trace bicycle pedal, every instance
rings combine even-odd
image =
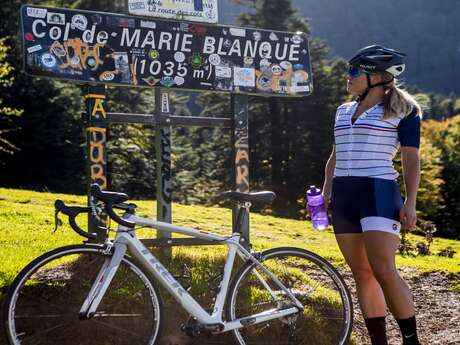
[[[189,321],[189,323],[187,324],[182,324],[181,323],[180,330],[186,334],[190,337],[196,337],[200,335],[202,333],[197,322],[196,324],[194,323]]]

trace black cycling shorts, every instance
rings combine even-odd
[[[331,199],[332,217],[333,228],[336,234],[353,233],[360,233],[371,230],[382,231],[399,235],[401,226],[399,219],[399,212],[403,205],[398,183],[394,180],[389,180],[380,178],[349,176],[343,177],[334,177],[333,182]]]

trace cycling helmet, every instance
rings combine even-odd
[[[394,78],[404,72],[405,66],[404,58],[407,54],[379,45],[371,45],[358,50],[357,52],[348,62],[350,66],[358,67],[363,70],[366,74],[368,84],[368,88],[360,97],[361,100],[365,97],[371,88],[384,85],[392,82]],[[369,73],[370,74],[377,72],[388,72],[392,77],[392,79],[388,81],[384,81],[376,84],[371,84]]]
[[[349,64],[360,68],[369,73],[382,72],[388,72],[394,77],[399,76],[405,69],[404,57],[407,55],[404,53],[378,45],[371,45],[361,49],[349,60]]]

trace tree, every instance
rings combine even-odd
[[[437,186],[437,179],[433,179],[433,186],[429,185],[430,179],[427,179],[426,208],[432,210],[428,212],[434,219],[441,235],[459,236],[460,212],[460,153],[459,149],[460,143],[460,115],[441,121],[429,120],[423,122],[422,132],[426,142],[431,144],[440,154],[441,169],[439,177],[445,182]],[[435,152],[430,152],[427,156],[431,159],[437,160],[439,155]],[[440,198],[444,201],[439,205]],[[430,205],[430,199],[434,201]]]
[[[5,158],[3,163],[8,166],[8,170],[2,169],[0,173],[2,184],[13,187],[18,186],[37,189],[85,193],[85,139],[84,126],[81,116],[83,105],[80,86],[69,82],[63,82],[54,79],[31,77],[22,73],[22,57],[18,23],[20,5],[23,1],[11,0],[9,5],[0,7],[0,37],[9,36],[9,46],[15,47],[6,58],[9,66],[18,72],[14,82],[10,83],[7,92],[2,92],[2,97],[11,109],[22,108],[24,113],[23,117],[11,119],[10,128],[18,128],[15,132],[8,133],[10,143],[18,148],[17,154]],[[109,125],[110,140],[108,144],[109,158],[109,177],[116,183],[114,187],[120,187],[139,196],[153,196],[155,177],[154,171],[155,163],[152,131],[138,126]],[[153,104],[152,91],[148,92],[125,88],[109,89],[109,111],[127,111],[152,112]],[[79,1],[64,0],[60,1],[40,1],[34,2],[43,5],[118,12],[125,7],[124,1],[101,1],[83,0]]]
[[[346,96],[345,83],[345,75],[346,67],[344,61],[339,59],[327,60],[329,50],[325,42],[311,37],[309,24],[306,18],[301,16],[294,8],[290,0],[277,1],[273,0],[237,0],[233,2],[247,7],[250,12],[241,14],[238,21],[241,25],[260,28],[295,32],[300,30],[309,36],[311,61],[313,73],[314,91],[311,96],[297,99],[283,99],[273,98],[269,99],[251,98],[250,119],[250,157],[251,161],[250,178],[252,184],[261,188],[268,188],[275,191],[278,197],[272,209],[277,215],[298,216],[303,204],[304,192],[308,184],[321,185],[324,177],[324,166],[332,147],[334,114],[337,106],[344,101]]]
[[[451,123],[447,130],[445,141],[444,164],[444,179],[449,182],[446,186],[445,191],[446,207],[449,212],[446,215],[446,222],[451,231],[455,231],[456,236],[460,236],[460,154],[460,115],[454,118],[450,121]]]
[[[6,45],[6,38],[0,38],[0,89],[2,92],[0,96],[0,153],[4,153],[11,154],[18,149],[13,143],[9,141],[5,135],[10,132],[18,129],[11,126],[12,121],[11,117],[17,117],[23,114],[23,110],[13,108],[5,104],[2,95],[4,95],[8,92],[14,81],[14,77],[10,74],[15,70],[7,60],[8,52],[10,48]]]
[[[2,98],[11,109],[21,109],[24,114],[20,117],[12,117],[9,126],[17,130],[8,133],[8,141],[18,148],[14,155],[10,155],[3,158],[3,163],[9,168],[0,170],[0,179],[4,185],[15,187],[19,186],[38,189],[65,190],[70,192],[83,191],[82,185],[84,168],[84,138],[82,129],[79,125],[81,112],[83,108],[78,86],[50,79],[30,77],[22,72],[22,65],[21,40],[18,20],[20,6],[24,1],[10,0],[8,4],[0,8],[0,37],[7,37],[6,44],[12,48],[7,55],[5,61],[14,69],[14,78],[6,90],[2,92]],[[55,5],[57,3],[41,1],[41,5]],[[65,6],[66,1],[58,3]]]

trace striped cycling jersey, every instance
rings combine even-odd
[[[352,117],[357,107],[358,102],[348,102],[337,108],[334,131],[336,150],[336,163],[334,176],[358,176],[379,178],[395,180],[399,175],[394,168],[393,160],[400,146],[406,146],[419,147],[420,141],[420,117],[415,110],[406,117],[402,116],[386,119],[382,119],[384,112],[383,103],[379,103],[361,114],[357,120],[352,124]]]

